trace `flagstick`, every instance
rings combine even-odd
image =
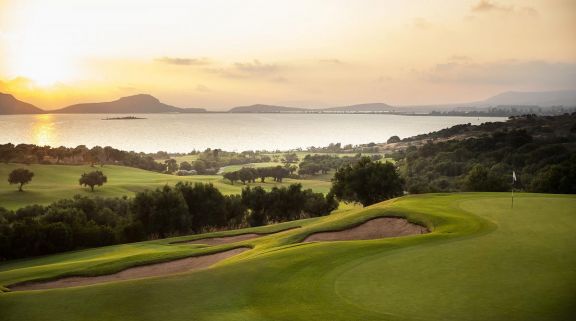
[[[515,172],[513,169],[512,176],[512,182],[511,186],[512,186],[511,192],[512,192],[511,204],[511,208],[513,209],[514,203],[514,184],[516,180],[516,177]]]
[[[514,188],[512,185],[512,206],[511,206],[513,210],[514,202]]]

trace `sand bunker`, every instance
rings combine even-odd
[[[88,285],[108,282],[125,280],[156,276],[160,276],[184,272],[206,268],[222,260],[251,249],[244,247],[212,254],[175,260],[167,262],[153,264],[134,267],[113,274],[91,277],[67,277],[50,281],[28,282],[14,285],[9,287],[12,291],[34,290],[71,287]]]
[[[415,224],[409,222],[405,219],[401,218],[385,217],[370,220],[358,226],[340,231],[315,233],[307,237],[303,242],[322,241],[362,240],[366,240],[393,237],[421,234],[429,233],[429,230],[425,227]]]

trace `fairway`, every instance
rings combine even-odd
[[[260,163],[251,163],[239,165],[233,165],[222,167],[219,171],[219,173],[224,173],[237,171],[245,167],[252,168],[259,168],[272,167],[281,166],[283,165],[279,163],[269,162],[262,162]]]
[[[113,246],[3,263],[0,267],[0,284],[4,286],[24,281],[46,279],[69,275],[98,275],[112,273],[132,266],[248,246],[253,248],[223,261],[208,269],[169,276],[60,289],[16,292],[0,294],[1,320],[324,320],[452,320],[456,321],[515,320],[571,320],[575,312],[576,288],[576,197],[544,194],[519,194],[512,210],[508,193],[465,193],[461,194],[431,194],[404,197],[361,209],[354,208],[324,217],[248,229]],[[402,217],[429,227],[432,233],[379,240],[299,243],[308,236],[317,232],[340,230],[381,216]],[[170,242],[247,233],[277,233],[229,244],[210,246]]]
[[[209,175],[179,176],[157,173],[129,167],[110,165],[92,167],[85,165],[45,165],[33,164],[29,165],[15,164],[0,164],[0,207],[14,209],[32,204],[46,204],[64,198],[70,198],[77,194],[90,196],[113,197],[131,196],[135,193],[147,189],[153,189],[167,184],[173,185],[180,181],[191,182],[211,183],[224,194],[239,194],[244,186],[238,182],[233,186],[219,175]],[[330,181],[308,179],[304,180],[286,179],[281,183],[276,183],[269,179],[264,183],[253,183],[249,186],[261,186],[268,190],[275,186],[285,186],[295,183],[301,183],[304,188],[310,188],[317,192],[327,193],[330,188]],[[81,187],[78,182],[81,174],[99,169],[108,177],[108,181],[103,187],[96,187],[95,192],[91,192],[86,188]],[[35,172],[31,184],[24,186],[25,192],[17,192],[17,185],[8,185],[7,178],[10,172],[17,168],[25,168]]]

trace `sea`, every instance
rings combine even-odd
[[[186,153],[193,150],[218,149],[230,151],[263,150],[267,151],[302,149],[327,146],[331,143],[351,144],[382,143],[395,134],[402,138],[439,130],[459,124],[478,124],[489,122],[506,121],[503,117],[414,116],[410,115],[370,114],[248,114],[209,113],[205,114],[133,114],[129,115],[71,114],[7,115],[0,116],[0,143],[27,144],[74,147],[78,145],[95,146],[110,146],[118,149],[139,152],[148,152],[166,151],[172,153]],[[144,119],[105,120],[105,118],[133,116]]]

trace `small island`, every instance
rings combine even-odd
[[[132,120],[143,119],[147,119],[145,118],[138,117],[132,116],[127,116],[123,117],[108,117],[101,120]]]

